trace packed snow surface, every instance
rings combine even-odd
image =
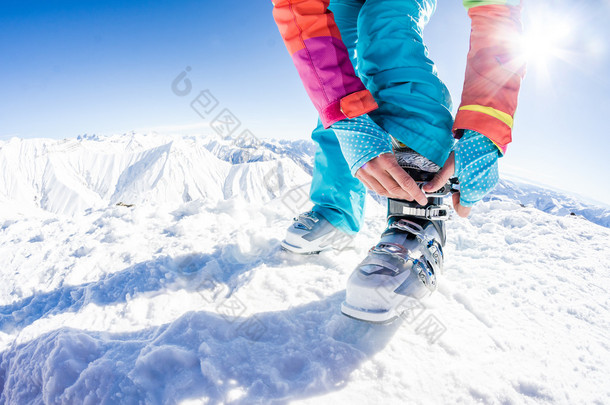
[[[364,229],[339,249],[314,256],[295,256],[280,250],[279,243],[294,214],[310,208],[307,198],[313,148],[310,142],[264,141],[241,145],[217,138],[130,134],[106,138],[88,137],[65,140],[11,140],[0,143],[0,404],[62,403],[113,404],[152,403],[320,403],[396,404],[461,403],[518,404],[529,403],[610,404],[610,211],[554,191],[513,181],[502,181],[495,194],[476,206],[470,218],[449,220],[444,272],[438,291],[392,325],[372,325],[343,317],[339,311],[347,278],[384,229],[385,207],[370,197]]]

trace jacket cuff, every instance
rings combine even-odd
[[[365,114],[378,108],[378,106],[369,90],[362,90],[350,94],[332,103],[323,109],[320,113],[320,118],[324,127],[326,129],[336,122],[346,118],[354,118]]]
[[[509,126],[504,120],[485,112],[466,109],[461,107],[454,122],[453,131],[455,138],[459,139],[465,130],[472,130],[484,135],[494,143],[498,148],[503,156],[506,153],[507,147],[512,140],[512,122]]]

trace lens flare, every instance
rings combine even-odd
[[[582,6],[573,4],[560,7],[555,4],[552,8],[548,2],[535,3],[531,2],[524,7],[523,21],[524,27],[523,33],[518,42],[521,53],[526,62],[528,71],[540,88],[552,87],[558,76],[565,74],[567,65],[572,69],[583,70],[585,65],[582,60],[589,60],[594,57],[593,48],[599,54],[599,44],[594,44],[595,35],[588,34],[589,30],[585,23],[590,17],[583,10]],[[586,46],[586,42],[591,42],[591,46]]]
[[[525,29],[522,39],[522,49],[524,56],[529,63],[538,64],[546,64],[551,58],[561,58],[568,47],[573,34],[573,30],[571,24],[563,19],[546,17],[543,23],[532,24]]]

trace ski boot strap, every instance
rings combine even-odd
[[[403,217],[403,216],[410,217],[417,217],[429,220],[447,220],[449,217],[450,206],[442,204],[438,205],[434,204],[430,204],[423,207],[413,206],[412,202],[400,200],[389,199],[388,210],[388,217],[396,216]]]
[[[443,198],[448,195],[459,190],[456,186],[458,184],[457,179],[453,178],[441,188],[433,193],[426,193],[428,200],[428,204],[421,206],[417,202],[388,198],[388,218],[393,216],[404,217],[416,217],[431,220],[436,220],[443,221],[449,219],[450,207],[443,203]],[[425,182],[418,182],[419,187],[422,188]]]

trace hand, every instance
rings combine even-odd
[[[357,170],[355,175],[368,189],[372,190],[381,195],[391,198],[410,201],[416,200],[420,205],[426,205],[428,200],[424,193],[421,191],[416,183],[397,162],[395,156],[391,153],[384,153],[369,161]]]
[[[460,193],[453,194],[453,203],[456,213],[463,218],[468,216],[472,206],[478,202],[496,186],[499,180],[498,169],[498,159],[501,155],[497,146],[488,138],[475,131],[467,130],[459,140],[454,150],[441,170],[423,189],[428,192],[435,191],[444,185],[452,175],[456,175],[460,182]]]
[[[451,153],[445,164],[430,182],[423,186],[423,190],[426,192],[435,192],[447,183],[450,178],[455,174],[455,156],[453,151]],[[471,211],[471,207],[465,207],[460,204],[460,193],[458,192],[453,194],[452,198],[454,209],[460,217],[468,217]]]

